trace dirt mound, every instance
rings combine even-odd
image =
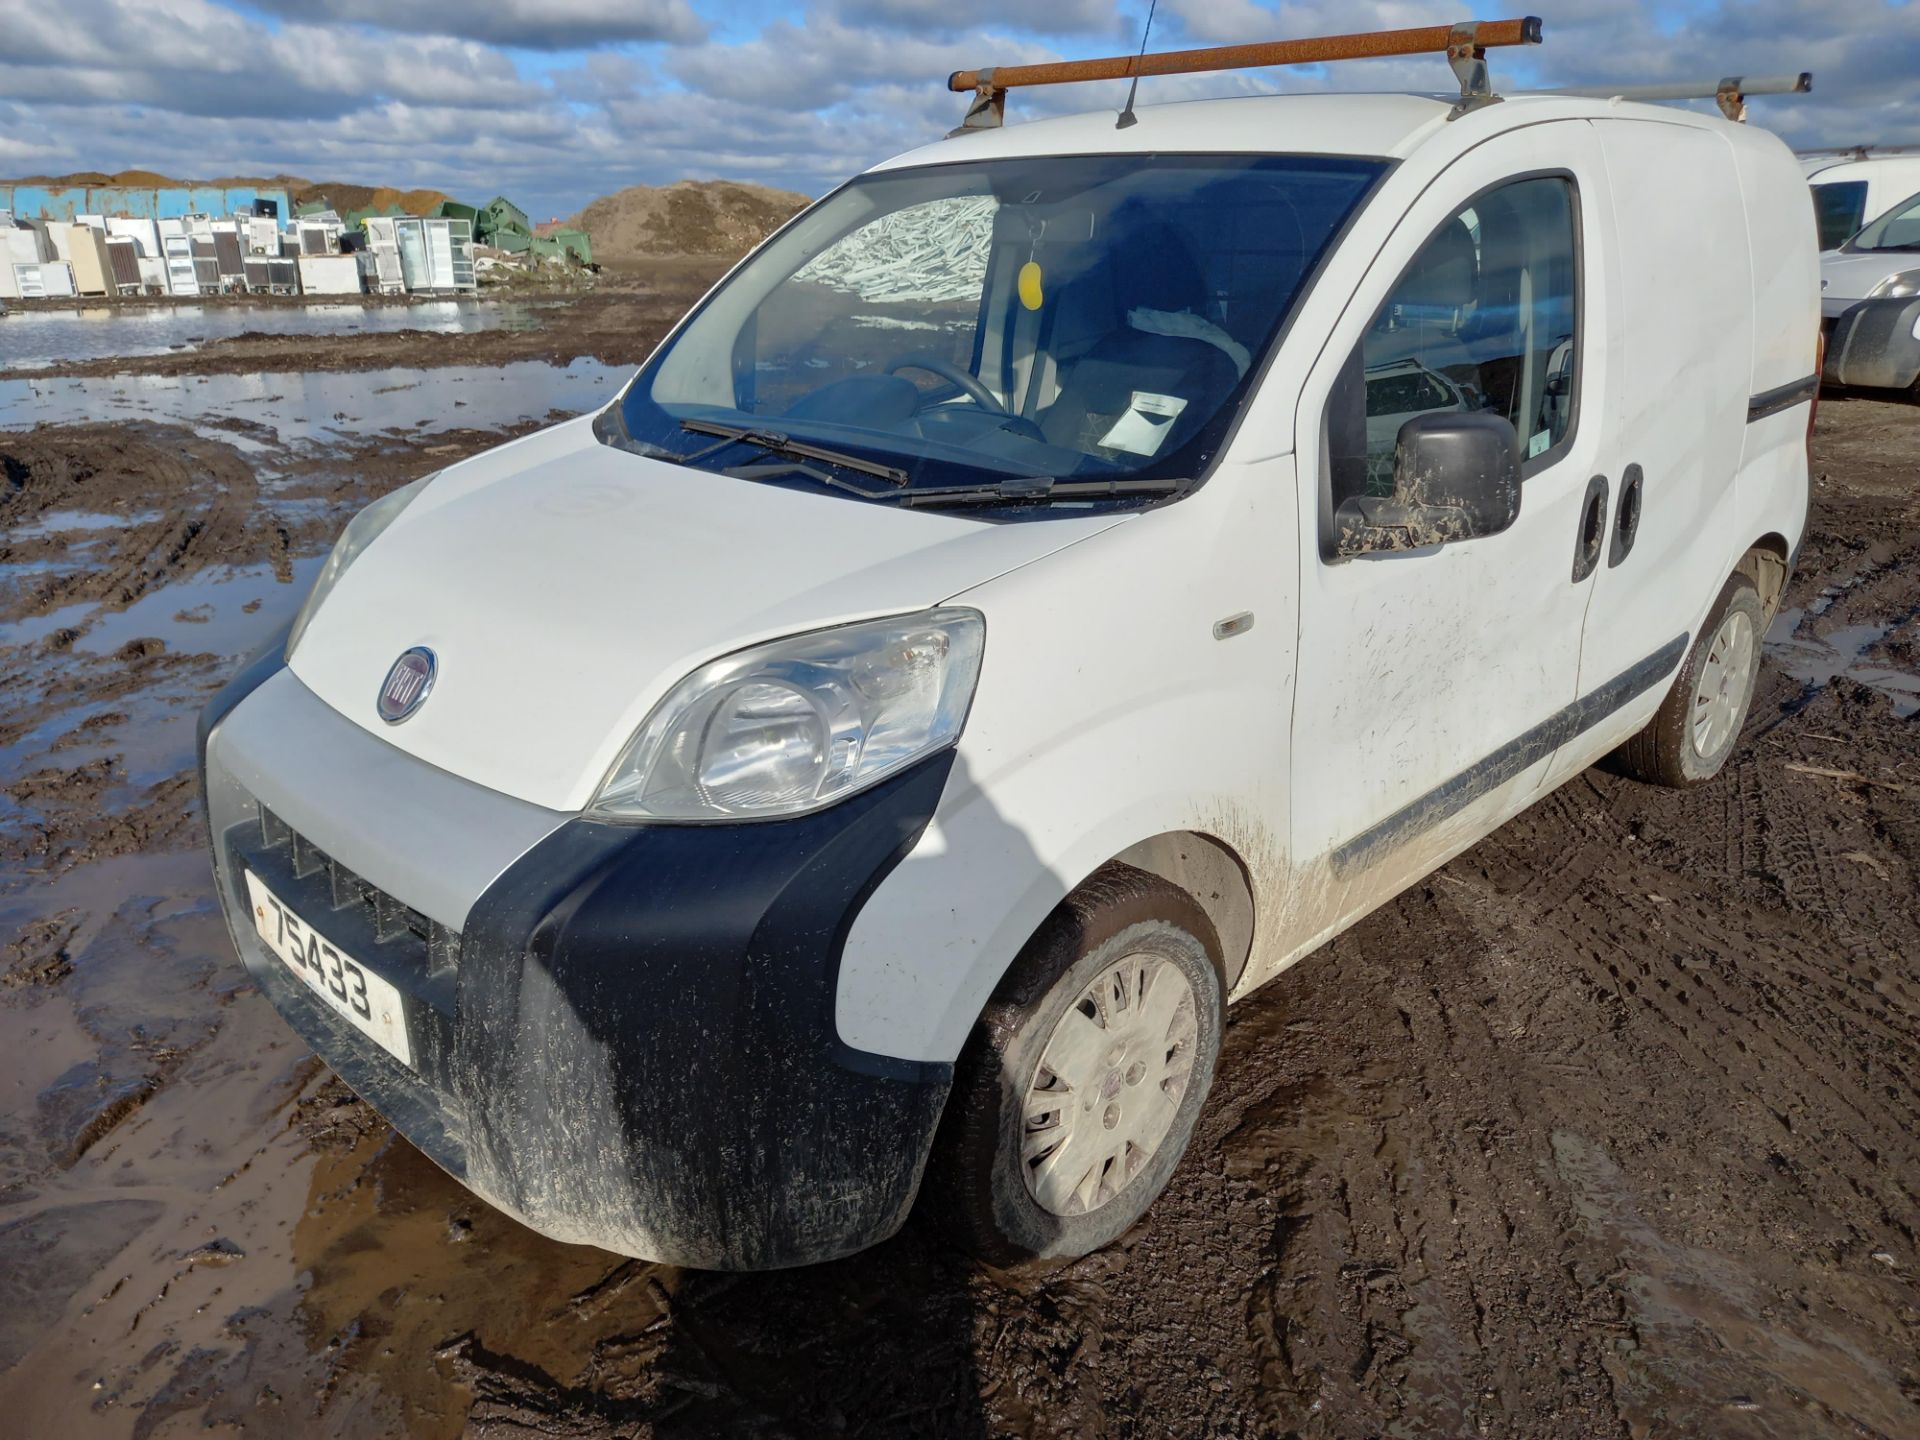
[[[197,185],[231,186],[238,185],[285,185],[293,189],[309,183],[291,176],[259,177],[238,176],[209,179],[182,179],[143,169],[130,169],[115,173],[99,171],[72,172],[61,175],[31,175],[0,183],[31,184],[52,187],[94,187],[112,185],[150,187],[177,187]]]
[[[420,188],[404,190],[389,186],[372,186],[341,182],[302,182],[292,183],[288,188],[297,204],[324,198],[340,214],[368,209],[384,210],[396,205],[406,214],[429,215],[450,197],[436,189]]]
[[[664,187],[633,186],[592,202],[569,222],[590,234],[597,259],[614,261],[667,256],[733,256],[745,253],[810,201],[806,195],[741,182],[684,180]]]
[[[429,188],[408,189],[343,182],[315,182],[292,176],[258,177],[235,176],[211,180],[182,179],[143,169],[130,169],[111,174],[103,172],[77,172],[66,175],[24,177],[20,182],[56,187],[97,187],[111,185],[148,188],[182,187],[195,185],[285,187],[298,204],[324,198],[341,213],[370,208],[382,209],[395,204],[408,214],[428,215],[449,198],[444,192]]]

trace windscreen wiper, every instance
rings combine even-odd
[[[767,462],[722,468],[719,472],[730,477],[757,481],[774,480],[791,475],[802,475],[819,483],[871,501],[892,501],[896,496],[891,492],[879,491],[847,480],[809,461],[785,458]]]
[[[733,425],[696,418],[680,420],[680,428],[687,432],[717,436],[726,441],[751,444],[772,454],[795,460],[814,460],[877,476],[896,486],[905,487],[911,478],[903,469],[794,439],[780,432]]]
[[[1189,482],[1176,478],[1058,481],[1045,477],[1018,477],[994,483],[910,489],[898,496],[898,503],[907,507],[933,507],[1048,502],[1058,499],[1117,498],[1171,494],[1184,489]]]

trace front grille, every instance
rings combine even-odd
[[[458,958],[460,934],[418,912],[333,859],[264,806],[260,807],[260,836],[263,849],[285,853],[294,879],[308,883],[302,887],[308,894],[320,891],[335,913],[352,910],[372,929],[377,944],[398,944],[404,948],[422,948],[429,974],[451,972]]]

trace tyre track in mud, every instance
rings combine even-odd
[[[11,485],[0,501],[0,524],[9,538],[0,543],[0,566],[26,563],[66,553],[70,537],[57,533],[22,540],[17,530],[55,511],[138,514],[159,506],[157,518],[122,526],[105,565],[71,567],[27,588],[7,607],[12,614],[35,614],[86,599],[124,608],[151,590],[212,563],[231,562],[266,554],[254,469],[234,448],[173,426],[129,423],[56,428],[0,438],[0,457]]]
[[[143,1298],[137,1338],[98,1331],[101,1369],[132,1345],[107,1394],[162,1397],[155,1418],[347,1435],[605,1436],[806,1435],[1241,1436],[1760,1437],[1920,1435],[1920,976],[1920,723],[1897,714],[1897,693],[1818,659],[1858,627],[1886,627],[1888,664],[1920,605],[1920,412],[1852,403],[1822,407],[1822,480],[1800,572],[1736,761],[1716,783],[1688,793],[1651,790],[1599,769],[1574,780],[1231,1012],[1216,1086],[1190,1154],[1146,1220],[1109,1249],[1062,1268],[1002,1274],[965,1265],[917,1219],[894,1242],[837,1264],[766,1276],[702,1276],[548,1243],[483,1207],[336,1089],[316,1128],[317,1167],[280,1255],[263,1239],[236,1274],[285,1278],[200,1348],[164,1351],[165,1307]],[[26,763],[55,869],[88,857],[86,785],[60,778],[120,752],[154,699],[212,680],[202,655],[88,656],[41,646],[29,667],[35,694],[0,717],[44,752]],[[228,549],[255,563],[315,542],[239,528],[191,485],[95,579],[103,605],[155,567],[176,579]],[[420,454],[299,476],[308,498],[346,505],[429,465]],[[98,951],[61,924],[16,958],[67,990],[86,984]],[[122,1135],[92,1087],[79,1171],[108,1164]],[[160,952],[146,930],[212,918],[154,919],[136,907],[112,931],[127,954]],[[178,1070],[127,1058],[113,1077],[183,1087]],[[188,1048],[209,1022],[182,999],[165,1042]],[[183,995],[213,958],[183,943],[172,962]],[[129,854],[188,844],[159,814]],[[110,765],[93,797],[102,813],[126,797]]]

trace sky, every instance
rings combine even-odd
[[[592,198],[630,184],[693,178],[740,178],[816,195],[879,159],[940,137],[965,109],[943,82],[954,68],[1128,52],[1138,47],[1146,0],[429,0],[0,0],[0,176],[143,168],[189,179],[253,173],[439,189],[475,203],[504,192],[538,217],[571,214]],[[1547,41],[1536,49],[1492,52],[1495,88],[1719,78],[1723,74],[1815,73],[1812,96],[1754,99],[1751,115],[1798,147],[1920,141],[1920,0],[1540,0]],[[1150,50],[1452,22],[1467,9],[1458,0],[1159,0]],[[1453,82],[1437,57],[1143,80],[1140,103],[1269,90],[1442,90]],[[1015,93],[1009,119],[1119,105],[1121,87],[1104,83]]]

